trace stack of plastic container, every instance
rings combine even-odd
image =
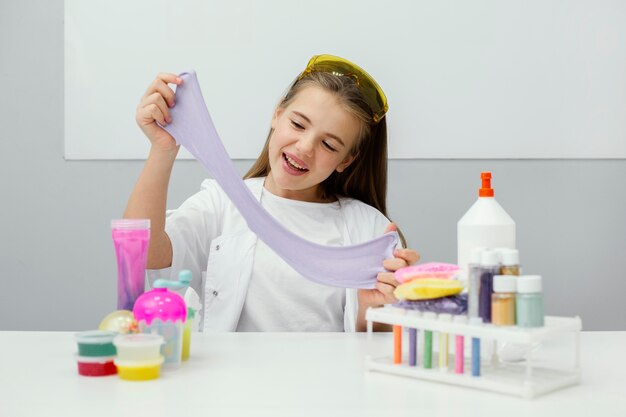
[[[104,376],[116,374],[117,370],[114,363],[114,359],[116,355],[116,349],[113,343],[113,339],[118,333],[111,331],[93,330],[82,332],[76,335],[76,339],[78,346],[78,352],[76,356],[79,374],[85,376]]]
[[[113,342],[117,350],[117,356],[114,361],[121,379],[137,381],[155,379],[159,377],[161,366],[164,361],[164,357],[160,353],[160,349],[164,342],[162,335],[152,334],[131,334],[129,335],[120,335],[116,336]]]

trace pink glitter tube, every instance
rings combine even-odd
[[[455,372],[458,374],[464,374],[464,336],[460,335],[456,335],[456,340],[455,365]]]
[[[145,272],[147,261],[148,248],[150,235],[150,219],[120,219],[111,221],[112,234],[117,260],[118,282],[117,289],[117,310],[132,310],[136,299],[143,293],[145,288]]]
[[[455,373],[460,374],[464,374],[464,336],[461,334],[457,334],[455,338]],[[464,325],[468,322],[467,316],[462,315],[458,315],[453,317],[453,322]]]

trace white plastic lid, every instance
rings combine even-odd
[[[495,275],[493,278],[493,288],[494,292],[501,293],[512,293],[516,291],[516,283],[517,277],[510,275]]]
[[[75,336],[76,341],[80,344],[97,344],[99,345],[112,343],[113,340],[119,333],[115,331],[105,330],[90,330],[77,333]]]
[[[97,363],[104,364],[110,362],[114,362],[115,356],[90,357],[81,356],[80,357],[77,353],[74,355],[77,361],[77,362],[84,363]]]
[[[538,293],[542,292],[542,277],[538,275],[524,275],[516,278],[517,280],[517,293]]]
[[[481,260],[480,264],[483,266],[495,266],[499,265],[500,261],[500,257],[498,252],[494,250],[488,250],[490,249],[486,250],[483,250],[481,254]]]
[[[150,219],[115,219],[111,221],[111,228],[114,229],[135,230],[140,229],[150,229]]]
[[[159,346],[164,344],[164,340],[163,336],[156,334],[145,334],[141,333],[139,334],[121,334],[117,336],[113,339],[113,344],[117,347],[142,347]]]
[[[519,251],[515,249],[504,249],[500,251],[501,255],[501,259],[502,265],[507,266],[519,265]]]
[[[454,323],[465,324],[468,322],[468,317],[465,315],[455,315],[453,319],[453,321]]]

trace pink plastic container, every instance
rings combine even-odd
[[[145,293],[138,298],[135,304],[133,311],[134,316],[138,323],[140,333],[147,333],[163,335],[164,343],[161,347],[161,353],[165,359],[165,365],[180,365],[182,356],[183,328],[187,314],[187,308],[183,298],[178,294],[165,288],[156,288]],[[156,281],[154,286],[156,286],[160,280]]]

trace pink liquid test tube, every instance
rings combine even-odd
[[[135,301],[145,291],[145,272],[147,261],[148,249],[150,234],[150,219],[120,219],[111,221],[112,234],[115,250],[117,262],[118,281],[117,288],[117,310],[128,310],[132,311]]]
[[[455,338],[456,339],[455,348],[455,373],[460,374],[464,374],[464,336],[461,334],[457,334]],[[467,316],[457,315],[459,316],[454,316],[453,322],[460,324],[467,324],[468,320]]]

